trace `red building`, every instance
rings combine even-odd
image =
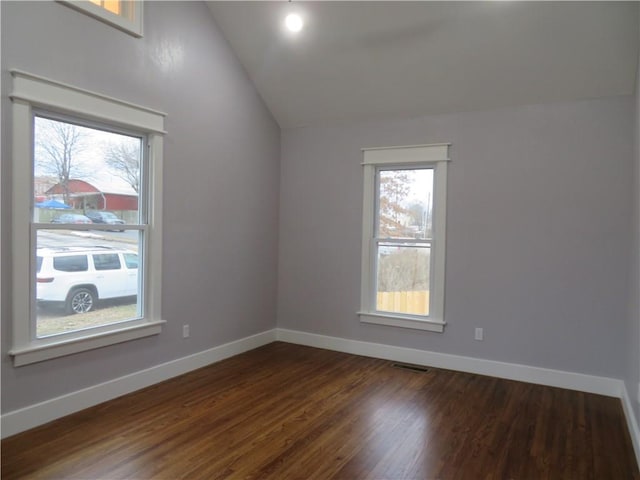
[[[91,210],[99,210],[122,211],[132,210],[134,211],[138,209],[138,194],[130,187],[119,186],[115,187],[111,185],[101,189],[83,180],[73,179],[68,181],[68,198],[64,199],[65,191],[64,187],[59,183],[48,189],[45,193],[47,198],[63,201],[74,209]]]

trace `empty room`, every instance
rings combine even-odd
[[[3,479],[292,479],[307,480],[640,479],[640,2],[437,2],[57,0],[33,1],[0,1],[1,186],[1,475]]]

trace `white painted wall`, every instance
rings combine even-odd
[[[7,2],[1,1],[2,131],[2,412],[7,412],[99,384],[274,328],[276,319],[277,232],[279,168],[279,128],[216,27],[206,6],[199,2],[145,2],[144,37],[139,40],[57,2]],[[7,355],[11,336],[10,151],[10,68],[16,68],[167,112],[164,152],[163,316],[168,322],[161,335],[15,369]],[[181,333],[183,323],[190,323],[192,337],[183,340]]]
[[[341,338],[622,379],[625,363],[632,184],[634,98],[620,97],[595,100],[416,118],[346,124],[285,130],[282,135],[278,305],[278,327]],[[362,187],[361,148],[451,142],[449,173],[445,319],[449,323],[442,334],[360,323],[356,314],[359,306]],[[484,327],[484,341],[474,341],[474,327]]]

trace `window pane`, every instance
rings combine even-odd
[[[121,6],[120,4],[120,0],[89,0],[93,3],[117,15],[120,15]]]
[[[95,271],[110,270],[117,270],[121,269],[121,265],[120,260],[118,254],[101,254],[97,255],[92,255],[94,264]]]
[[[135,230],[126,230],[122,232],[91,232],[89,238],[86,231],[60,230],[43,230],[37,230],[37,270],[35,282],[37,337],[41,337],[134,319],[142,316],[141,298],[138,275],[138,269],[130,266],[137,263],[141,234]]]
[[[142,170],[142,138],[134,137],[36,116],[34,124],[34,176],[33,181],[34,223],[84,224],[93,223],[112,226],[117,230],[121,224],[137,224],[141,222],[138,201]]]
[[[132,21],[135,19],[135,15],[134,0],[89,0],[94,4],[109,12]]]
[[[137,269],[138,267],[138,256],[137,254],[129,253],[125,253],[124,256],[125,263],[127,268],[130,269]]]
[[[378,177],[378,201],[377,236],[381,238],[405,238],[428,239],[432,238],[433,173],[433,169],[429,168],[411,169],[380,170]]]
[[[62,255],[53,257],[53,269],[60,272],[84,272],[88,271],[88,259],[86,255]],[[41,267],[41,261],[40,266],[39,271]]]
[[[377,265],[376,310],[380,311],[420,315],[429,315],[430,252],[430,245],[420,245],[402,246],[386,244],[382,244],[378,246]]]

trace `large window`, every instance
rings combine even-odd
[[[22,72],[13,71],[13,186],[14,312],[12,357],[16,366],[159,333],[163,322],[160,315],[161,257],[161,195],[163,114]]]
[[[365,322],[435,331],[444,331],[444,278],[446,199],[446,172],[448,153],[448,145],[429,145],[425,146],[370,149],[364,150],[364,199],[361,320]]]
[[[32,290],[36,303],[35,329],[37,338],[144,317],[142,287],[145,279],[138,274],[138,269],[128,269],[124,262],[124,255],[138,255],[144,242],[148,202],[139,200],[146,198],[146,134],[107,130],[108,125],[85,125],[82,119],[56,116],[34,111],[34,126],[33,185],[50,184],[49,188],[39,193],[33,192],[34,203],[32,225],[37,266]]]

